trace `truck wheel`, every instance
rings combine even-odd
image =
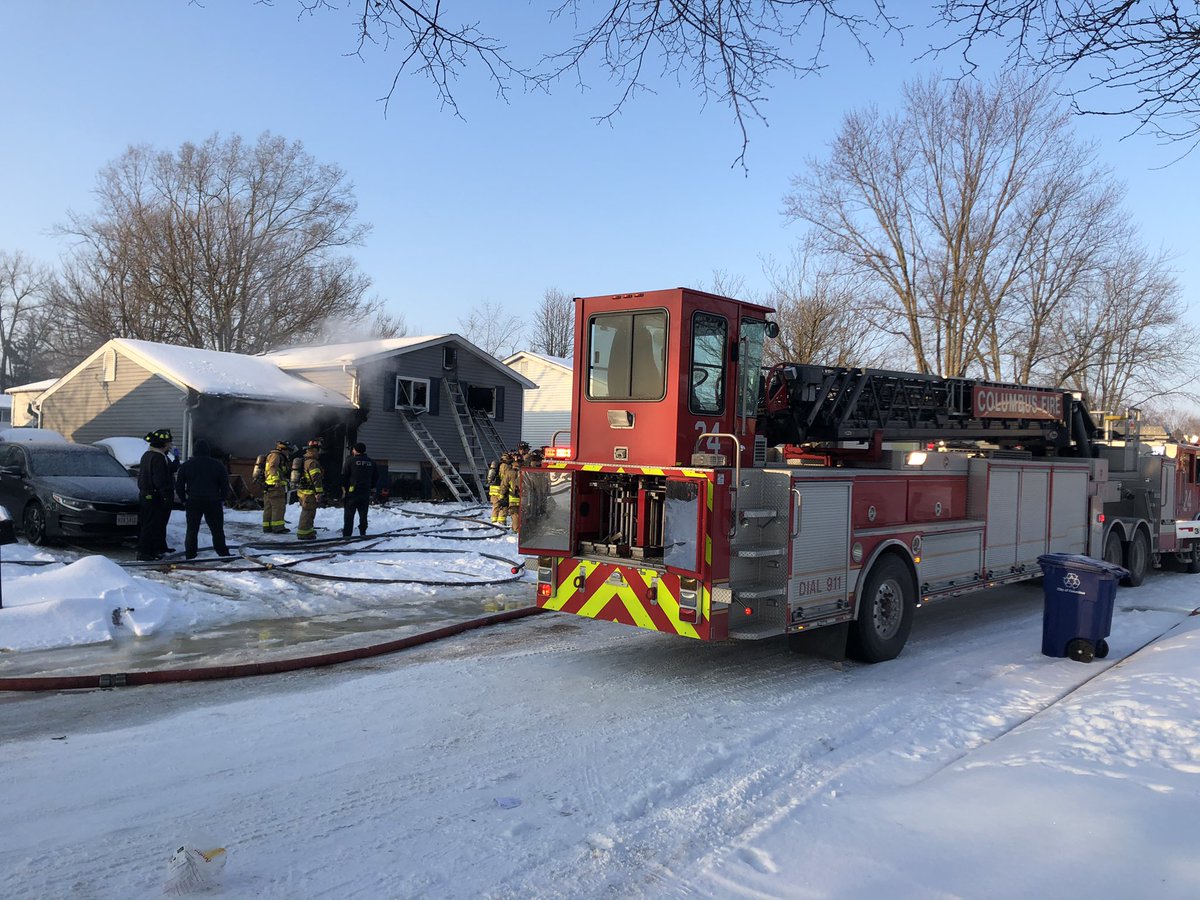
[[[859,603],[858,617],[853,625],[848,649],[853,657],[871,663],[893,659],[899,655],[905,644],[911,628],[915,605],[916,593],[911,572],[897,557],[889,555],[879,560],[872,568],[865,582]]]
[[[46,513],[41,503],[34,499],[26,507],[23,516],[23,530],[28,543],[41,546],[48,543],[46,527]]]
[[[1117,530],[1113,529],[1109,533],[1105,541],[1103,556],[1104,561],[1120,566],[1124,566],[1124,555],[1121,538]]]
[[[1129,577],[1123,580],[1124,584],[1133,587],[1141,586],[1149,568],[1150,554],[1149,540],[1144,530],[1138,529],[1129,543],[1127,558],[1124,566],[1130,573]]]

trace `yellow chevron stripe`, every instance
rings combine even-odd
[[[603,469],[603,464],[585,464],[582,468],[583,471],[588,471],[592,472],[599,471]]]
[[[677,598],[670,591],[664,582],[660,580],[657,585],[656,597],[659,606],[666,614],[678,635],[691,638],[698,638],[698,633],[692,624],[680,621],[680,606]],[[648,590],[654,578],[658,573],[653,570],[639,570],[639,575]]]
[[[643,474],[652,475],[656,475],[661,476],[665,474],[665,472],[662,468],[650,467],[645,467],[643,470]]]
[[[567,578],[552,597],[547,599],[545,603],[545,608],[555,610],[561,610],[568,600],[574,597],[578,590],[574,585],[574,578],[579,574],[587,574],[581,561],[570,573]]]

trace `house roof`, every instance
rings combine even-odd
[[[338,369],[348,366],[359,366],[389,357],[397,356],[446,343],[454,343],[469,350],[482,361],[499,372],[519,382],[526,388],[535,388],[535,384],[502,363],[457,333],[380,339],[365,341],[292,348],[264,354],[263,358],[269,360],[285,370]]]
[[[505,365],[511,366],[516,362],[523,358],[534,359],[564,370],[569,373],[573,371],[574,360],[570,358],[565,358],[546,355],[532,351],[519,351],[503,361]]]
[[[352,402],[343,395],[283,371],[280,367],[263,357],[177,346],[131,339],[111,339],[56,384],[64,384],[109,349],[113,349],[180,388],[208,396],[267,401],[301,403],[337,408],[355,408]],[[43,400],[55,391],[49,390]]]
[[[16,386],[5,389],[4,393],[10,395],[17,393],[22,393],[35,392],[40,393],[48,389],[60,380],[56,378],[51,378],[40,381]]]

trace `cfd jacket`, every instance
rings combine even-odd
[[[187,504],[190,498],[197,505],[215,500],[223,502],[229,493],[229,477],[225,466],[218,460],[209,455],[209,447],[204,440],[196,440],[194,448],[193,456],[183,463],[176,478],[176,491],[181,501]]]
[[[138,486],[141,500],[158,500],[164,502],[172,502],[174,493],[174,481],[168,461],[164,453],[157,449],[149,448],[142,456],[139,467]]]
[[[342,483],[347,493],[359,496],[370,493],[377,485],[379,480],[379,473],[378,468],[374,461],[364,453],[350,456],[344,463],[342,474]]]

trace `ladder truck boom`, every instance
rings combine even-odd
[[[1097,428],[1083,402],[1066,390],[882,370],[783,364],[772,366],[765,376],[759,423],[769,445],[868,440],[880,431],[890,441],[979,440],[1005,447],[1020,445],[1046,455],[1092,456]]]

